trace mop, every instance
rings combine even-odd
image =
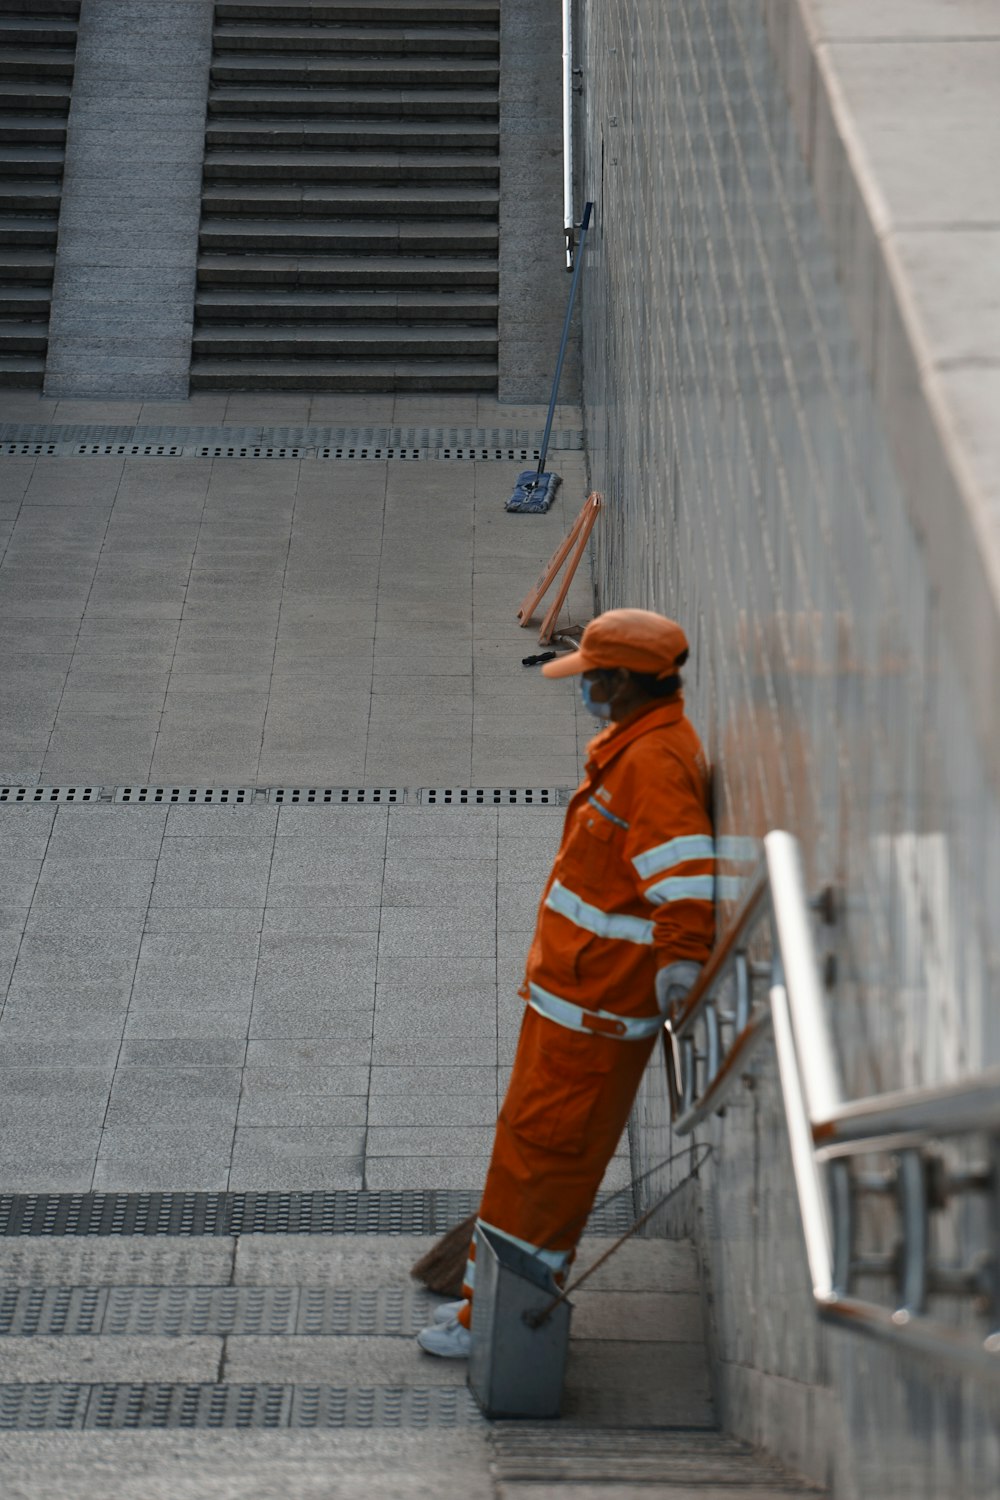
[[[553,472],[545,472],[545,464],[563,365],[568,344],[575,300],[584,258],[583,253],[593,206],[589,201],[585,206],[581,224],[575,264],[564,325],[537,470],[525,470],[519,475],[511,497],[505,504],[506,511],[517,513],[544,513],[549,509],[560,481],[560,476]]]

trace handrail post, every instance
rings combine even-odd
[[[573,0],[562,0],[562,88],[564,200],[564,227],[566,243],[566,270],[571,273],[574,268],[575,224],[573,179],[574,173],[573,146],[573,17],[572,12]]]
[[[841,1104],[841,1092],[835,1068],[835,1052],[815,960],[800,856],[795,838],[781,830],[765,835],[764,846],[772,898],[773,921],[784,970],[793,1032],[810,1126],[833,1115]]]

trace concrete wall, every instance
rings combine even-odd
[[[212,0],[83,0],[67,143],[45,383],[45,394],[60,396],[188,396],[188,387],[206,108],[211,50]]]
[[[562,51],[561,8],[554,0],[541,7],[536,0],[502,0],[500,19],[500,204],[498,397],[501,401],[535,403],[549,400],[571,281],[564,268],[561,59]],[[568,352],[560,388],[560,401],[574,402],[580,399],[579,314],[576,335]],[[577,219],[582,215],[582,203],[576,204]]]
[[[1000,950],[991,904],[1000,885],[1000,738],[996,735],[1000,536],[994,507],[996,426],[968,389],[978,367],[992,390],[1000,330],[983,287],[988,243],[949,235],[992,211],[983,155],[995,133],[996,99],[961,35],[987,48],[988,8],[980,4],[876,6],[838,0],[583,0],[585,192],[598,205],[592,255],[584,280],[584,383],[591,480],[607,501],[595,555],[601,605],[653,605],[681,618],[693,642],[687,701],[717,769],[717,830],[729,857],[719,872],[739,881],[764,831],[784,825],[803,840],[810,887],[836,886],[839,921],[820,935],[837,960],[829,1001],[848,1095],[955,1077],[1000,1061],[1000,1023],[994,999]],[[982,1394],[851,1339],[820,1332],[814,1319],[773,1067],[765,1062],[750,1090],[701,1136],[720,1148],[689,1208],[705,1255],[721,1409],[729,1428],[771,1448],[842,1496],[901,1497],[993,1495],[1000,1463],[995,1414]],[[647,1079],[633,1132],[638,1166],[666,1157],[671,1147],[660,1068]],[[906,203],[923,212],[925,236],[910,226],[911,257],[936,255],[939,296],[922,303],[892,235]],[[981,311],[961,324],[958,287],[978,286]],[[841,22],[842,47],[826,49],[821,28]],[[893,53],[890,30],[921,33]],[[959,138],[972,165],[959,189]]]

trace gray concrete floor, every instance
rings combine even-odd
[[[540,888],[562,818],[546,808],[6,806],[0,808],[0,981],[8,989],[0,1020],[0,1187],[12,1190],[465,1187],[479,1185],[522,1005],[515,994]],[[520,663],[538,633],[518,626],[515,610],[585,497],[582,454],[559,455],[563,486],[547,516],[506,515],[516,464],[44,458],[0,458],[0,695],[0,783],[220,786],[573,786],[586,735],[572,683],[551,683]],[[473,419],[482,401],[365,398],[366,420],[388,411],[447,424]],[[51,420],[138,421],[142,407],[58,402]],[[208,398],[239,422],[289,415],[284,398]],[[573,583],[565,623],[588,618],[590,585],[584,570]],[[177,421],[197,422],[211,409],[201,397]]]
[[[0,805],[0,1192],[480,1187],[522,1011],[517,989],[541,885],[557,842],[563,813],[548,807],[441,807],[414,801],[396,806]],[[516,624],[516,609],[586,497],[582,454],[558,454],[564,484],[548,516],[506,516],[516,464],[0,457],[0,784],[362,787],[573,786],[593,723],[578,712],[575,684],[549,682],[520,664],[537,639]],[[521,1500],[549,1494],[548,1473],[561,1472],[565,1498],[634,1492],[673,1498],[772,1494],[773,1473],[715,1433],[692,1247],[632,1241],[577,1298],[563,1416],[519,1459],[482,1420],[432,1431],[0,1433],[3,1492],[14,1500],[172,1499]],[[465,1367],[421,1356],[409,1334],[235,1337],[218,1317],[208,1333],[183,1337],[169,1327],[0,1337],[0,1393],[103,1381],[369,1388],[426,1400],[464,1382]],[[84,1288],[99,1301],[138,1288],[157,1307],[174,1295],[301,1297],[309,1287],[399,1301],[409,1263],[428,1243],[394,1237],[271,1235],[235,1238],[0,1239],[0,1282],[6,1290]],[[7,399],[6,420],[59,424],[404,423],[540,429],[545,413],[481,400],[206,397],[187,403],[85,403]],[[635,1426],[668,1430],[653,1454],[640,1433],[609,1459],[605,1433]],[[570,591],[564,624],[586,621],[592,597],[585,570]],[[628,1181],[624,1142],[606,1186]],[[607,1246],[583,1245],[581,1266]]]

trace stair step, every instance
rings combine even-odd
[[[79,17],[81,0],[0,0],[0,14],[11,15],[19,18],[29,15],[34,19],[43,20],[62,18],[76,21]]]
[[[26,282],[51,285],[53,275],[55,256],[53,251],[38,249],[26,249],[0,245],[0,281],[7,284],[14,282],[21,283]]]
[[[22,319],[35,317],[48,318],[51,299],[50,289],[46,287],[40,289],[30,283],[0,284],[0,315]]]
[[[497,336],[496,328],[443,326],[436,328],[361,323],[322,326],[294,324],[250,327],[197,327],[193,337],[193,351],[197,358],[234,358],[243,360],[313,358],[329,360],[377,358],[394,360],[400,357],[407,359],[496,358]]]
[[[499,132],[497,123],[478,120],[433,122],[368,120],[251,119],[223,117],[206,122],[206,143],[210,148],[235,145],[273,147],[382,148],[389,146],[404,151],[426,152],[437,148],[478,151],[499,146]],[[3,124],[0,120],[0,139],[3,139]]]
[[[0,246],[54,246],[56,242],[57,228],[57,217],[47,218],[0,218]]]
[[[60,204],[61,186],[58,180],[47,179],[40,182],[25,178],[6,180],[0,175],[0,212],[14,212],[23,214],[46,213],[58,214]],[[0,162],[0,173],[4,163]]]
[[[267,287],[396,288],[477,286],[495,290],[498,283],[497,263],[484,258],[395,256],[311,256],[304,258],[275,255],[260,255],[249,252],[241,256],[201,255],[198,262],[198,287]],[[0,255],[0,276],[11,279],[3,270],[8,258]]]
[[[455,291],[405,291],[311,292],[300,290],[215,291],[200,289],[196,301],[196,316],[200,323],[216,320],[243,323],[254,320],[266,320],[279,324],[294,319],[333,323],[359,321],[407,322],[457,320],[495,324],[497,315],[497,295],[489,290]],[[4,305],[4,289],[0,287],[0,310]]]
[[[24,77],[52,79],[64,78],[72,79],[74,71],[75,48],[13,48],[7,34],[0,30],[0,76],[9,78]]]
[[[443,180],[451,184],[470,179],[494,182],[499,181],[499,163],[496,155],[448,154],[441,152],[433,154],[352,151],[348,152],[282,151],[243,153],[218,151],[207,154],[204,165],[204,180],[211,183],[246,179],[253,182],[273,179],[285,184],[298,181],[413,183],[416,179],[428,181]]]
[[[37,110],[68,111],[70,98],[70,84],[63,82],[34,82],[4,81],[0,78],[0,111],[33,111]]]
[[[383,361],[343,360],[269,362],[264,366],[249,369],[245,361],[199,360],[192,363],[190,381],[192,389],[335,391],[351,392],[432,391],[492,391],[496,389],[497,367],[494,361],[449,360],[445,361]]]
[[[205,187],[202,198],[203,213],[224,215],[239,214],[315,217],[320,216],[377,216],[381,219],[424,215],[444,219],[464,216],[495,220],[498,212],[498,192],[492,188],[466,187],[414,187],[389,189],[378,187],[273,187]]]
[[[270,19],[281,22],[297,22],[332,25],[356,22],[382,25],[396,23],[424,25],[437,24],[499,24],[499,0],[374,0],[266,0],[216,0],[215,13],[217,22],[244,21],[256,23]]]
[[[296,117],[313,115],[349,117],[352,121],[388,117],[404,123],[413,117],[434,120],[451,117],[495,119],[499,111],[496,89],[457,89],[453,90],[408,88],[270,88],[256,90],[250,100],[245,89],[212,89],[208,101],[209,116],[244,115],[250,111],[254,116],[281,115]],[[4,106],[0,85],[0,109]]]
[[[410,57],[422,54],[497,57],[499,43],[496,28],[398,27],[346,27],[342,25],[328,29],[315,26],[277,26],[231,25],[215,28],[214,39],[215,54],[242,53],[324,53],[375,55],[385,57],[404,54]]]
[[[67,130],[67,118],[51,115],[31,115],[27,114],[6,116],[0,111],[0,142],[8,142],[29,147],[50,144],[65,145]],[[6,154],[0,150],[0,160]]]
[[[227,249],[239,252],[272,249],[279,251],[302,250],[331,254],[339,251],[356,254],[363,251],[385,254],[394,251],[401,254],[441,250],[446,253],[464,250],[496,253],[499,229],[495,223],[458,219],[447,221],[407,221],[397,224],[390,221],[289,221],[243,218],[230,219],[205,217],[202,221],[199,237],[201,248],[206,251]],[[7,242],[42,243],[47,241],[18,240]],[[0,243],[3,239],[3,230],[0,226]]]
[[[76,48],[77,24],[76,19],[16,14],[0,14],[0,46],[6,50],[16,47],[39,48],[51,46],[66,49]]]
[[[0,354],[44,354],[47,347],[47,322],[27,322],[8,320],[0,320]]]
[[[64,152],[57,147],[25,145],[9,145],[0,152],[0,176],[5,179],[16,177],[45,177],[55,181],[62,177],[64,165]]]
[[[263,55],[248,55],[214,59],[211,70],[212,85],[245,87],[263,83],[270,89],[361,86],[370,89],[436,88],[451,91],[461,87],[497,88],[499,76],[497,60],[464,59],[460,60],[386,56],[367,58],[327,58],[323,57],[293,58]]]
[[[0,353],[0,387],[15,388],[41,388],[44,379],[45,363],[44,355],[5,353]]]

